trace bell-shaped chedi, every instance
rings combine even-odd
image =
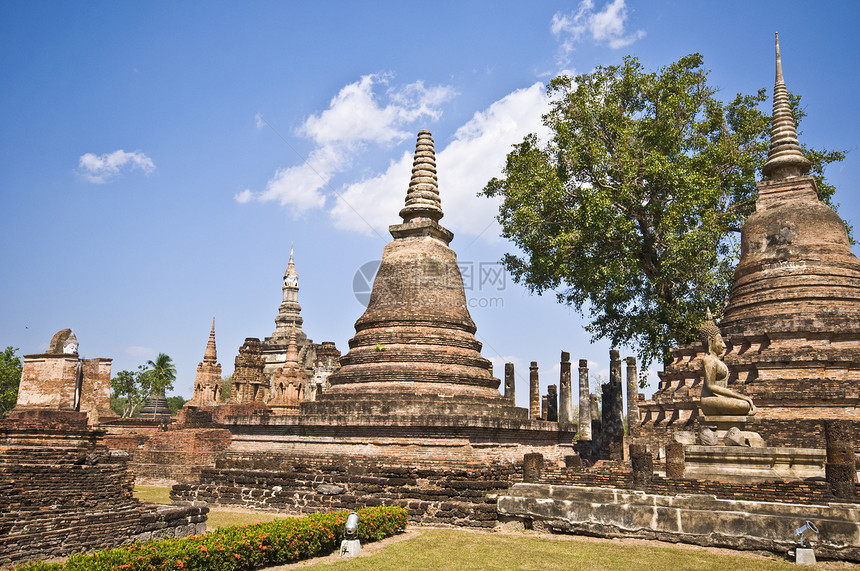
[[[350,350],[341,360],[341,369],[329,377],[330,388],[313,403],[304,403],[302,411],[310,413],[329,413],[337,409],[343,412],[416,416],[432,414],[471,414],[516,419],[527,418],[527,410],[516,408],[498,392],[500,381],[492,375],[490,362],[481,356],[481,344],[475,337],[476,327],[469,314],[463,282],[455,252],[448,246],[454,234],[439,224],[443,214],[438,187],[433,139],[428,130],[419,133],[405,206],[400,212],[403,222],[388,228],[394,240],[385,246],[367,309],[355,324],[356,333],[349,343]]]
[[[819,201],[814,178],[808,175],[810,163],[801,152],[784,82],[777,38],[773,118],[769,158],[762,171],[771,180],[759,182],[756,210],[747,220],[742,230],[740,261],[735,272],[735,282],[720,326],[724,334],[753,336],[768,333],[839,334],[857,330],[860,322],[860,260],[852,253],[845,225],[839,216],[827,205]]]
[[[735,280],[720,327],[728,349],[723,359],[729,368],[728,386],[754,400],[763,421],[794,422],[792,431],[775,428],[765,437],[771,445],[819,446],[814,436],[819,427],[800,424],[830,419],[855,418],[860,384],[860,261],[851,251],[844,221],[829,207],[819,200],[814,178],[808,175],[810,165],[799,145],[784,80],[777,36],[773,118],[769,156],[762,173],[771,179],[759,182],[756,209],[742,227],[740,259],[735,271]],[[642,427],[683,427],[696,418],[702,386],[701,348],[696,344],[672,349],[674,362],[663,371],[657,393],[639,409],[644,411]]]

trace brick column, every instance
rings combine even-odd
[[[645,445],[639,444],[630,444],[629,449],[632,467],[633,488],[637,490],[646,490],[650,484],[653,477],[653,459]]]
[[[666,444],[666,476],[669,478],[680,479],[684,477],[685,467],[684,444],[673,439]]]
[[[581,440],[592,440],[591,419],[591,409],[589,393],[588,372],[587,360],[581,358],[579,361],[579,424],[578,429]]]
[[[548,385],[548,394],[546,395],[547,403],[547,407],[546,420],[552,422],[559,422],[558,407],[558,394],[556,385]]]
[[[504,396],[510,400],[515,405],[515,384],[514,363],[505,363],[505,392]]]
[[[536,361],[532,361],[530,367],[530,419],[539,419],[541,416],[541,400],[539,390],[539,382],[538,365]]]
[[[571,372],[570,353],[562,351],[561,355],[559,388],[560,394],[558,418],[559,423],[563,426],[569,426],[573,420],[572,416],[571,389]]]
[[[631,356],[626,358],[627,370],[627,401],[628,423],[628,433],[630,428],[638,425],[640,421],[640,416],[638,404],[638,377],[636,363],[636,358]]]

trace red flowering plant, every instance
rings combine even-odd
[[[156,540],[90,553],[73,554],[64,564],[34,562],[14,568],[19,571],[106,571],[121,570],[138,571],[161,570],[185,571],[190,569],[202,571],[221,571],[250,570],[328,554],[339,548],[348,514],[344,512],[312,514],[301,518],[279,519],[264,523],[223,528],[204,535]],[[407,523],[407,512],[404,508],[388,506],[361,509],[358,536],[362,541],[369,542],[381,539],[403,531]]]

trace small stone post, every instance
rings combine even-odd
[[[579,424],[578,429],[581,440],[592,440],[591,419],[592,421],[588,376],[588,365],[586,359],[579,359]]]
[[[548,419],[548,395],[543,395],[541,398],[541,414],[540,418],[545,421]]]
[[[523,480],[527,483],[537,483],[541,481],[542,471],[544,464],[544,456],[540,453],[528,453],[524,455],[523,462]]]
[[[669,478],[680,479],[684,477],[685,469],[685,465],[684,444],[673,439],[666,444],[666,476]]]
[[[539,390],[539,380],[538,365],[536,361],[532,361],[530,367],[530,419],[539,419],[541,416],[541,400]]]
[[[628,434],[631,428],[638,425],[640,421],[640,416],[638,404],[638,377],[635,357],[630,356],[626,358],[627,369],[626,373],[627,377],[627,401],[628,423]]]
[[[546,395],[547,403],[547,409],[546,420],[552,422],[558,422],[559,418],[558,413],[558,397],[557,386],[553,384],[548,386],[548,394]]]
[[[505,363],[505,391],[504,396],[509,399],[513,403],[515,403],[515,384],[514,363]]]
[[[559,398],[558,421],[564,427],[570,426],[573,420],[572,416],[571,387],[571,372],[570,353],[562,351],[561,355],[559,389],[560,391]]]
[[[653,477],[653,458],[644,444],[630,444],[629,451],[632,467],[633,488],[637,490],[646,490],[650,484]]]
[[[853,442],[853,428],[850,421],[842,420],[828,420],[824,422],[826,442],[826,453],[825,476],[826,480],[831,486],[832,493],[839,498],[852,500],[855,496],[855,483],[856,475],[855,458]]]

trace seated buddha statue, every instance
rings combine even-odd
[[[701,394],[700,409],[705,416],[754,416],[757,410],[750,397],[734,391],[727,387],[728,370],[727,365],[720,359],[726,348],[719,329],[708,310],[705,321],[699,331],[701,340],[704,346],[705,354],[702,358],[704,382]]]

